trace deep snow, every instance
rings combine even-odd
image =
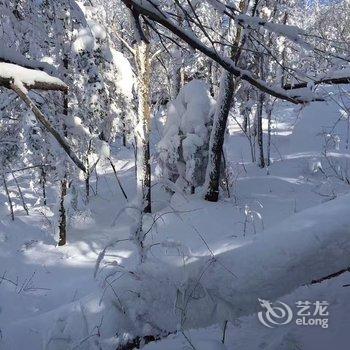
[[[120,190],[108,162],[102,162],[98,168],[99,178],[93,180],[92,186],[97,192],[84,212],[77,213],[72,221],[66,247],[56,247],[52,215],[54,211],[55,191],[51,190],[47,208],[35,202],[33,190],[29,185],[30,171],[23,173],[19,179],[30,209],[29,217],[21,209],[20,202],[16,200],[16,221],[11,223],[5,203],[0,206],[0,337],[0,348],[5,350],[28,349],[115,349],[118,324],[114,324],[116,311],[107,307],[104,297],[114,292],[104,278],[119,264],[125,269],[134,269],[137,260],[133,244],[129,240],[129,227],[132,222],[132,208],[116,217],[127,203]],[[225,149],[231,169],[232,185],[230,199],[223,193],[218,204],[206,203],[200,196],[174,194],[168,206],[169,194],[164,191],[161,183],[154,178],[153,196],[155,212],[148,222],[156,222],[148,235],[148,244],[157,244],[149,250],[149,259],[159,259],[165,263],[180,264],[186,259],[208,255],[208,247],[216,252],[246,245],[283,220],[306,209],[348,193],[350,188],[346,181],[349,153],[347,145],[348,122],[338,104],[331,100],[326,103],[313,103],[300,110],[281,102],[274,111],[273,162],[269,169],[260,170],[250,159],[249,143],[231,118]],[[320,284],[301,287],[280,300],[292,305],[299,300],[327,300],[330,304],[329,328],[303,327],[291,324],[269,329],[260,324],[256,314],[239,318],[227,328],[225,345],[221,344],[222,324],[205,329],[190,330],[170,336],[165,340],[147,345],[144,349],[195,349],[200,350],[233,349],[327,349],[331,348],[345,349],[350,339],[347,328],[350,307],[347,301],[350,288],[342,286],[350,283],[350,274],[346,274]],[[112,152],[118,175],[130,199],[135,195],[133,152],[116,146]],[[95,279],[96,260],[101,251],[109,242],[120,241],[107,250]],[[16,188],[9,175],[10,190],[15,194]],[[273,258],[275,246],[265,246]],[[118,281],[113,288],[118,292]],[[2,203],[7,200],[1,193]],[[105,287],[105,296],[100,298]]]

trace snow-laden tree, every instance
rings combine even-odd
[[[175,183],[180,188],[188,192],[194,192],[195,188],[204,185],[205,175],[208,162],[209,138],[213,120],[213,116],[215,109],[215,100],[210,96],[209,87],[205,82],[198,80],[193,80],[180,89],[179,93],[175,100],[169,102],[167,109],[166,120],[164,130],[164,134],[157,146],[159,154],[159,158],[165,178]]]

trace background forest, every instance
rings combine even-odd
[[[350,148],[350,1],[264,0],[0,0],[0,350],[133,349],[249,350],[346,349],[349,343],[350,227]],[[327,306],[327,326],[298,324],[271,303],[284,303],[295,309],[305,304],[320,313],[319,302]],[[262,311],[273,318],[268,326],[260,321]]]

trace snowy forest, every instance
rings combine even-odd
[[[0,0],[0,350],[280,350],[349,349],[350,340],[350,69],[350,0]]]

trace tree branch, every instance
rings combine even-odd
[[[292,96],[286,91],[280,88],[270,86],[265,82],[252,76],[250,72],[238,68],[230,58],[219,55],[214,49],[209,47],[204,44],[196,37],[188,33],[183,29],[179,27],[158,10],[157,12],[153,11],[150,7],[143,4],[135,0],[122,0],[123,3],[130,9],[137,12],[162,25],[184,41],[193,48],[198,50],[215,61],[225,69],[233,74],[234,76],[239,77],[243,80],[246,81],[261,91],[273,96],[296,104],[308,102],[299,97]]]
[[[331,78],[327,78],[316,80],[312,82],[308,83],[309,82],[304,82],[293,84],[287,84],[282,87],[286,90],[290,90],[304,88],[308,87],[308,84],[316,85],[325,84],[337,85],[342,84],[349,84],[350,82],[350,77],[335,77]]]
[[[32,83],[23,83],[24,87],[28,90],[34,89],[37,90],[43,90],[50,91],[48,90],[59,91],[66,91],[68,90],[68,86],[62,83],[54,82],[35,81]],[[9,78],[1,77],[0,75],[0,86],[2,86],[9,89],[12,89],[12,85],[14,81],[13,78]]]
[[[26,104],[34,114],[36,118],[46,129],[57,141],[71,159],[77,166],[81,170],[86,173],[87,172],[86,168],[68,144],[67,140],[58,133],[40,110],[24,91],[16,85],[12,83],[11,88]]]
[[[0,86],[3,86],[9,89],[12,89],[12,83],[17,83],[15,84],[21,83],[27,90],[32,89],[45,90],[49,90],[68,91],[68,87],[63,81],[58,78],[52,76],[41,70],[27,68],[18,64],[3,62],[0,61]]]

